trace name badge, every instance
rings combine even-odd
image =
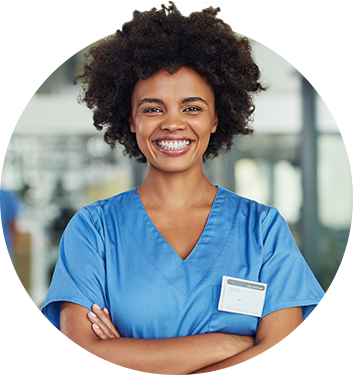
[[[235,313],[257,317],[261,317],[263,309],[267,287],[267,284],[256,282],[225,276],[223,276],[222,283],[221,292],[218,306],[218,310],[228,312]]]

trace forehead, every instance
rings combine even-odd
[[[164,70],[160,71],[151,77],[145,80],[139,80],[136,85],[133,92],[132,99],[139,100],[148,97],[160,98],[164,97],[168,98],[181,99],[192,96],[198,96],[205,97],[210,100],[214,98],[213,92],[207,80],[204,78],[193,69],[183,67],[175,73],[171,74]]]

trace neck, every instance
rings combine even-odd
[[[217,189],[207,178],[203,170],[202,165],[195,170],[195,168],[188,171],[184,171],[180,173],[167,172],[163,172],[155,169],[149,165],[147,175],[144,181],[137,190],[142,200],[151,204],[168,204],[168,207],[182,206],[186,204],[190,205],[190,201],[196,204],[201,201],[210,196],[214,196]]]

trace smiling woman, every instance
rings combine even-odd
[[[83,100],[94,112],[94,125],[99,129],[105,128],[105,139],[112,147],[118,142],[124,146],[126,154],[140,162],[147,162],[147,175],[142,184],[126,192],[81,208],[66,228],[60,244],[60,254],[51,286],[42,311],[55,326],[80,346],[113,363],[137,370],[155,373],[181,374],[207,372],[231,366],[256,356],[282,340],[310,314],[323,296],[323,292],[295,244],[287,225],[276,209],[244,198],[211,183],[203,172],[203,160],[230,149],[234,136],[250,134],[249,119],[254,110],[252,94],[263,89],[259,81],[259,70],[252,58],[248,40],[235,35],[229,27],[216,17],[218,10],[211,8],[184,18],[172,3],[169,8],[134,14],[134,19],[123,26],[122,30],[93,47],[86,65],[76,80],[83,84]]]
[[[209,143],[210,135],[216,131],[218,120],[215,110],[213,91],[205,79],[192,69],[183,67],[178,72],[171,74],[163,70],[146,80],[138,81],[133,92],[131,104],[132,109],[129,121],[131,131],[136,134],[136,138],[139,148],[148,160],[149,176],[155,168],[171,172],[180,172],[193,168],[193,176],[198,180],[203,173],[202,160]]]

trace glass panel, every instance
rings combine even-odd
[[[263,160],[241,159],[235,164],[235,173],[236,189],[236,193],[244,197],[255,200],[261,203],[265,204],[269,204],[270,196],[269,165]]]
[[[300,220],[300,209],[302,202],[301,172],[300,168],[294,167],[289,161],[281,160],[274,164],[274,205],[280,212],[289,224],[296,223]]]
[[[349,228],[351,223],[352,211],[352,182],[349,163],[343,141],[340,135],[326,135],[318,136],[318,184],[319,206],[319,220],[323,226],[333,229]]]

